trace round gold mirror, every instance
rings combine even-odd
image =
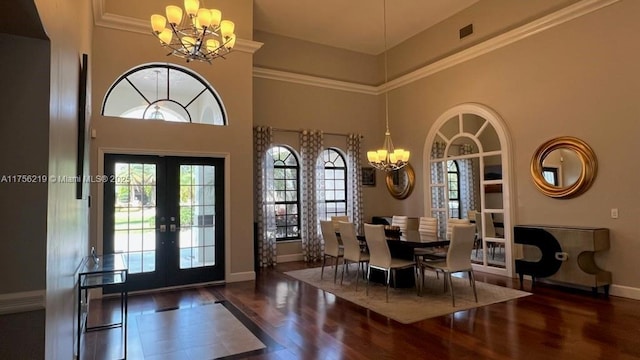
[[[411,193],[414,187],[415,181],[415,173],[411,165],[407,163],[407,165],[398,170],[393,171],[386,173],[386,185],[389,192],[394,198],[399,199],[404,199],[408,197]]]
[[[584,193],[591,185],[595,179],[597,171],[597,161],[594,151],[583,141],[574,137],[565,136],[551,139],[540,146],[532,158],[530,169],[535,186],[545,195],[556,198],[572,198]]]

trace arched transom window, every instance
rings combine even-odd
[[[101,114],[105,116],[198,123],[214,125],[227,125],[226,112],[219,96],[206,80],[194,72],[186,68],[171,64],[147,64],[132,69],[121,75],[107,91],[102,107]]]

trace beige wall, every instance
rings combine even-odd
[[[380,73],[376,57],[369,55],[286,37],[260,31],[255,31],[254,40],[265,43],[255,57],[255,66],[265,68],[285,71],[331,79],[370,85],[378,85],[383,79]]]
[[[640,86],[637,64],[640,59],[640,44],[629,40],[628,34],[638,32],[640,26],[634,18],[640,9],[639,2],[621,1],[612,5],[389,92],[391,130],[394,142],[412,151],[412,163],[419,177],[413,194],[404,201],[391,199],[378,177],[378,186],[365,193],[365,211],[369,216],[378,212],[401,213],[416,216],[427,212],[423,200],[424,185],[422,152],[427,135],[434,121],[449,108],[462,103],[477,102],[493,108],[505,121],[512,145],[514,224],[534,223],[604,227],[611,228],[611,250],[596,257],[601,267],[612,272],[618,293],[640,288],[640,280],[634,276],[635,255],[640,249],[640,230],[636,221],[640,217],[639,196],[635,180],[640,174],[633,157],[640,149],[635,137],[640,131],[640,123],[635,118],[640,109],[636,99]],[[577,136],[589,143],[597,154],[600,166],[597,179],[589,191],[576,199],[558,200],[545,197],[537,191],[529,177],[529,161],[537,147],[550,138],[563,135]],[[256,124],[293,128],[318,127],[329,132],[350,125],[365,135],[365,148],[376,147],[381,138],[373,128],[382,129],[381,117],[376,124],[360,116],[360,122],[347,125],[337,120],[327,119],[323,125],[315,119],[313,110],[305,117],[305,104],[324,103],[330,91],[307,88],[302,85],[256,79]],[[396,60],[396,64],[404,64],[405,69],[398,68],[395,73],[404,73],[425,62],[418,51],[407,51],[404,58]],[[489,7],[465,13],[450,20],[464,25],[474,21],[474,15],[490,16],[487,10],[493,8],[495,2],[487,2]],[[336,114],[357,112],[361,105],[347,100],[334,110]],[[281,103],[265,101],[279,98],[295,100],[296,106],[289,110],[281,108]],[[457,47],[457,38],[439,47],[446,52]],[[610,219],[610,207],[620,210],[620,219]],[[521,21],[535,19],[514,8]],[[556,8],[546,1],[547,10],[540,8],[542,14]],[[334,97],[351,99],[352,94],[345,93]],[[425,40],[438,34],[420,34]],[[492,12],[495,18],[502,16],[500,12]],[[438,58],[446,54],[435,54],[429,58]]]
[[[635,179],[640,175],[633,156],[640,150],[635,137],[640,131],[640,123],[634,119],[640,108],[636,99],[640,85],[636,64],[640,58],[640,45],[628,40],[626,35],[640,29],[633,15],[640,10],[640,3],[623,1],[411,84],[398,90],[394,101],[402,101],[401,112],[393,112],[402,122],[402,129],[414,129],[398,135],[414,150],[424,147],[424,139],[433,121],[448,108],[463,102],[477,102],[485,104],[496,110],[507,124],[513,145],[515,224],[549,224],[606,227],[611,229],[611,250],[597,258],[602,268],[612,271],[615,285],[639,288],[640,281],[633,273],[635,255],[640,249],[638,219],[640,215],[639,198]],[[581,138],[592,146],[599,160],[599,174],[593,186],[586,194],[572,200],[557,200],[545,197],[536,190],[529,176],[529,161],[538,146],[551,137],[569,135]],[[422,173],[422,159],[414,158],[413,163],[417,173]],[[620,219],[611,219],[609,213],[613,207],[620,209]],[[409,200],[417,209],[422,207],[421,198],[412,196]]]
[[[51,60],[49,170],[49,174],[72,176],[76,174],[78,93],[80,58],[82,53],[89,53],[90,69],[93,65],[90,46],[92,28],[90,3],[85,2],[79,3],[73,0],[63,0],[51,1],[35,1],[46,31],[51,40]],[[88,199],[75,200],[76,191],[75,184],[50,183],[48,189],[47,246],[47,263],[46,274],[47,278],[46,357],[51,359],[70,358],[74,352],[72,347],[74,337],[75,303],[69,299],[75,299],[75,272],[82,257],[88,255]],[[91,101],[91,90],[88,89],[88,101]]]
[[[3,147],[1,165],[3,174],[25,174],[55,176],[72,176],[76,174],[78,84],[81,52],[89,52],[91,5],[70,0],[42,1],[17,0],[0,6],[3,32],[7,31],[7,25],[18,25],[16,34],[28,37],[5,41],[8,37],[2,36],[3,51],[0,62],[5,84],[2,108],[7,116],[2,121]],[[41,294],[46,310],[7,315],[0,322],[1,337],[0,358],[73,358],[74,302],[74,274],[82,255],[86,254],[88,221],[87,201],[76,200],[75,184],[63,184],[40,180],[31,184],[0,184],[2,203],[2,224],[6,237],[1,246],[1,270],[5,275],[0,286],[0,293],[17,297]]]
[[[227,56],[227,60],[215,60],[212,65],[205,63],[190,63],[175,57],[167,58],[166,52],[151,35],[123,31],[98,26],[94,30],[93,44],[94,71],[93,92],[94,96],[92,126],[97,136],[91,143],[91,174],[103,174],[101,154],[105,152],[190,155],[197,156],[226,157],[228,165],[226,201],[228,205],[226,233],[228,258],[226,280],[231,281],[253,278],[253,201],[252,192],[247,190],[253,188],[252,120],[253,110],[252,54],[237,51]],[[119,76],[134,67],[146,63],[168,61],[188,68],[204,77],[218,93],[226,109],[228,117],[228,127],[147,121],[106,117],[100,116],[100,108],[106,91]],[[252,34],[252,0],[221,2],[223,14],[234,14],[234,21],[239,34]],[[102,188],[95,184],[91,191],[95,204],[91,210],[91,243],[102,249]],[[147,1],[146,9],[159,6]]]

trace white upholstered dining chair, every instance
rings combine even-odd
[[[335,229],[331,221],[320,221],[321,226],[321,230],[324,242],[324,250],[322,266],[321,271],[321,278],[322,280],[327,257],[334,258],[334,284],[337,279],[337,271],[339,259],[343,257],[344,252],[344,248],[339,242],[336,235]]]
[[[331,221],[334,227],[336,233],[340,233],[340,229],[339,224],[341,222],[348,222],[350,221],[348,216],[332,216],[331,219]]]
[[[430,269],[444,273],[445,277],[444,281],[445,291],[448,283],[450,289],[452,301],[452,305],[455,306],[455,298],[452,277],[452,273],[463,272],[468,272],[470,284],[472,286],[475,300],[477,302],[477,297],[474,274],[470,258],[473,247],[475,236],[475,225],[471,224],[466,225],[455,225],[452,229],[452,235],[447,254],[446,259],[439,261],[420,261],[418,264],[421,283],[420,289],[424,287],[424,273],[425,269]]]
[[[390,279],[392,275],[395,283],[395,273],[397,269],[414,268],[414,274],[416,274],[415,261],[411,260],[401,259],[392,257],[386,239],[383,225],[364,224],[365,239],[368,247],[370,256],[369,265],[367,272],[367,279],[366,294],[368,294],[371,270],[373,269],[380,270],[385,272],[386,293],[386,301],[388,302]],[[416,287],[418,287],[418,282],[416,277]]]
[[[357,264],[355,279],[355,290],[357,291],[360,265],[366,266],[369,263],[370,257],[369,253],[363,252],[358,241],[354,224],[350,222],[340,222],[339,224],[341,236],[344,248],[343,263],[341,279],[341,286],[344,279],[345,267],[348,266],[348,262],[352,262]],[[363,266],[363,274],[365,274],[365,269]]]
[[[458,225],[466,225],[470,224],[470,223],[469,219],[464,219],[448,218],[447,221],[447,227],[446,238],[447,240],[451,240],[452,230],[453,226]]]

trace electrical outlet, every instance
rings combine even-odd
[[[612,208],[610,214],[611,212],[611,218],[616,219],[617,219],[619,215],[618,212],[618,208]]]

